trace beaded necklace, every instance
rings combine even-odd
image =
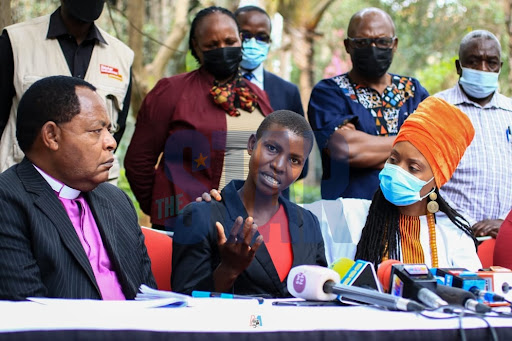
[[[427,221],[429,229],[429,240],[431,255],[431,259],[432,267],[434,268],[438,268],[438,256],[437,245],[436,234],[435,217],[433,213],[427,213]]]

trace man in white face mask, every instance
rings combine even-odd
[[[493,33],[483,30],[476,30],[469,33],[462,39],[459,49],[459,59],[454,62],[459,76],[459,83],[452,88],[434,95],[444,99],[467,114],[475,128],[475,137],[466,152],[452,178],[440,191],[444,198],[471,223],[476,236],[496,236],[503,220],[512,207],[512,100],[498,93],[498,78],[502,67],[500,43]]]
[[[242,75],[267,93],[269,99],[273,110],[290,110],[304,116],[304,112],[298,87],[294,84],[285,80],[278,76],[264,69],[263,63],[267,58],[271,42],[271,21],[269,15],[262,8],[255,6],[245,6],[237,9],[234,13],[239,26],[242,40],[242,61],[240,64],[240,70]],[[301,179],[307,175],[308,164],[306,164],[299,179]],[[288,198],[288,189],[282,193]]]

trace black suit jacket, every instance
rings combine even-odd
[[[27,297],[52,297],[86,299],[101,299],[101,294],[97,285],[91,265],[66,211],[51,187],[33,166],[26,157],[21,163],[12,167],[0,175],[0,268],[0,299],[21,300]],[[129,198],[117,187],[104,183],[84,196],[91,208],[110,259],[113,265],[126,298],[133,300],[141,283],[156,287],[142,233],[137,221],[137,215]]]
[[[283,79],[276,75],[264,69],[264,77],[263,81],[264,89],[267,93],[272,107],[275,110],[280,110],[284,109],[293,111],[303,116],[304,114],[299,90],[296,85]]]
[[[237,193],[237,189],[241,187],[243,181],[233,180],[222,191],[222,201],[194,203],[187,205],[178,220],[178,224],[174,228],[171,286],[174,291],[190,294],[193,290],[214,291],[213,273],[221,261],[217,244],[218,239],[215,222],[220,221],[224,227],[226,236],[228,236],[236,218],[240,215],[245,219],[248,215],[242,202]],[[284,206],[289,222],[289,228],[292,245],[293,259],[292,267],[307,264],[326,266],[326,261],[323,241],[317,218],[310,212],[281,197],[279,202]],[[256,253],[255,257],[247,269],[236,279],[231,293],[244,294],[269,295],[273,297],[286,297],[290,296],[286,287],[287,278],[282,283],[268,251],[263,243]],[[256,233],[254,240],[260,234]]]

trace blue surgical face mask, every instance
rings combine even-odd
[[[241,67],[247,70],[253,70],[257,68],[260,64],[266,60],[269,50],[270,44],[262,41],[257,41],[254,37],[249,40],[244,40],[243,44],[242,55],[242,60],[240,64]]]
[[[478,99],[484,98],[490,95],[496,91],[498,87],[498,81],[499,73],[493,72],[488,72],[476,70],[468,68],[462,67],[462,74],[459,80],[459,82],[466,93],[471,97]]]
[[[421,189],[428,183],[434,179],[433,177],[428,181],[424,181],[418,178],[396,165],[385,163],[383,170],[379,173],[380,187],[384,196],[388,201],[397,206],[407,206],[420,201],[431,193],[434,189],[421,198],[420,193]]]

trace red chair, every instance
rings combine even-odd
[[[172,238],[164,232],[146,227],[141,227],[145,237],[145,243],[151,262],[151,268],[157,284],[158,289],[161,290],[171,291],[171,287],[170,280],[172,268]]]
[[[489,268],[489,267],[494,265],[493,261],[494,251],[494,250],[496,239],[492,238],[484,241],[478,246],[478,255],[482,264],[483,269],[484,268]]]

